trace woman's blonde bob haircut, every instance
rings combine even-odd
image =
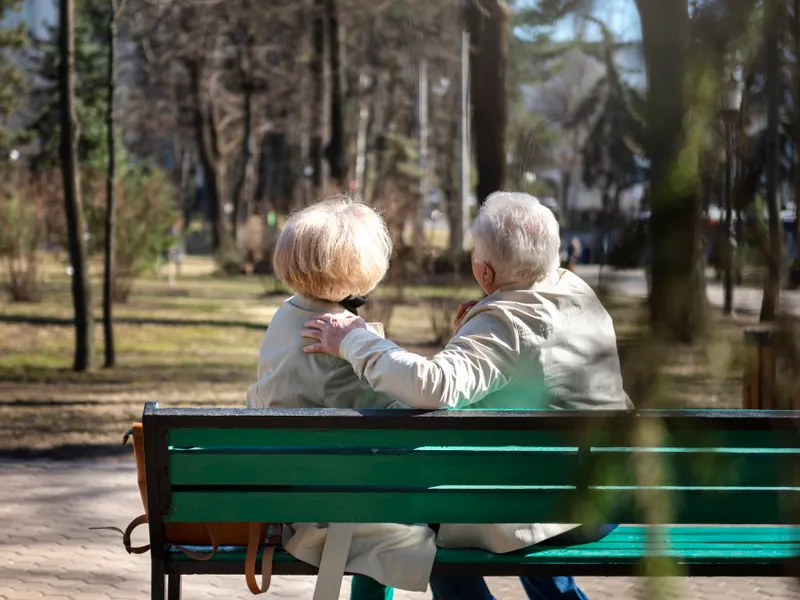
[[[392,244],[384,221],[374,210],[361,202],[343,195],[332,197],[294,213],[288,219],[278,239],[273,260],[276,275],[284,283],[302,296],[336,302],[352,297],[364,296],[373,290],[386,274],[392,250]]]

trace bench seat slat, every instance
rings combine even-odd
[[[635,565],[646,557],[667,557],[687,565],[788,564],[800,551],[800,539],[797,528],[770,528],[724,527],[719,528],[673,527],[664,528],[669,548],[649,543],[645,527],[623,526],[614,531],[605,539],[595,543],[565,548],[542,548],[535,552],[523,551],[499,555],[471,549],[439,549],[436,559],[437,565],[473,565],[474,572],[479,572],[483,566],[501,565],[521,567],[540,565],[574,565],[577,575],[582,565]],[[221,548],[212,560],[216,562],[243,562],[245,548]],[[284,551],[275,554],[276,571],[280,571],[280,563],[299,563]],[[185,562],[190,559],[173,549],[170,560]]]

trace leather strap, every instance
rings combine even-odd
[[[143,514],[131,521],[124,531],[116,527],[90,527],[89,530],[108,530],[117,532],[122,535],[124,547],[129,554],[143,554],[150,550],[150,544],[133,548],[131,540],[132,532],[140,525],[148,523],[147,515]],[[205,523],[211,543],[212,549],[210,553],[202,553],[194,551],[182,546],[177,546],[177,549],[193,560],[202,561],[209,561],[214,555],[219,548],[218,538],[217,523],[212,524]]]
[[[148,523],[147,514],[143,514],[131,521],[124,531],[116,527],[90,527],[89,530],[108,530],[117,532],[121,534],[123,538],[123,543],[126,550],[129,554],[142,554],[148,551],[150,548],[150,544],[142,546],[133,547],[131,541],[131,536],[134,529],[140,525]]]
[[[262,579],[261,586],[257,581],[255,571],[258,551],[262,541],[261,536],[262,527],[260,523],[248,523],[248,541],[245,564],[246,583],[250,591],[253,595],[257,595],[265,593],[269,589],[271,582],[273,560],[275,549],[275,545],[265,546],[262,556],[261,569]]]
[[[177,546],[178,550],[193,560],[202,561],[208,561],[214,556],[219,547],[218,523],[204,523],[210,538],[212,549],[210,553],[205,554],[194,551],[182,546]]]

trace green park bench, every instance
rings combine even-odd
[[[349,543],[349,522],[430,523],[606,522],[623,524],[602,541],[576,547],[547,549],[544,545],[505,555],[470,549],[439,549],[433,570],[440,573],[497,576],[540,574],[587,576],[625,576],[649,574],[711,576],[784,576],[790,573],[800,552],[800,521],[800,412],[711,410],[614,412],[518,411],[459,411],[439,412],[323,410],[163,409],[149,402],[143,416],[152,570],[152,599],[179,599],[183,574],[243,574],[245,548],[221,548],[209,562],[194,561],[164,542],[164,522],[332,522],[314,598],[338,598],[344,561]],[[274,574],[317,574],[317,570],[278,550],[274,557]]]

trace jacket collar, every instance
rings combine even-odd
[[[343,312],[344,308],[339,303],[318,299],[314,299],[303,296],[299,294],[296,294],[287,301],[296,308],[315,313],[325,313],[338,314]]]
[[[517,282],[505,285],[499,288],[489,296],[486,298],[496,298],[496,296],[505,292],[530,290],[533,291],[546,287],[551,287],[557,284],[561,278],[561,274],[560,270],[554,270],[544,279],[538,282],[528,281]]]

